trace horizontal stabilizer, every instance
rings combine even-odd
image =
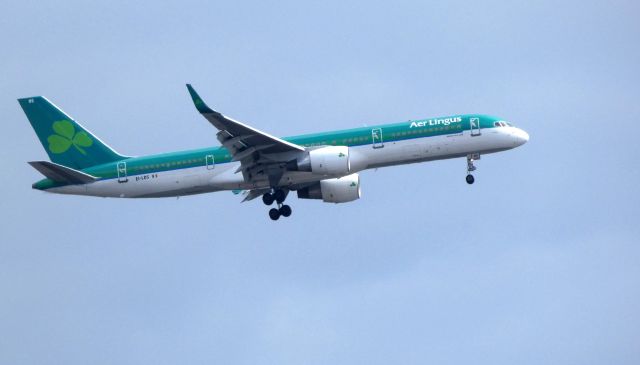
[[[89,183],[98,179],[95,177],[77,170],[54,163],[47,161],[30,161],[29,164],[48,178],[54,181],[63,183],[74,184],[80,184]]]

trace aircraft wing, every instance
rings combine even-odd
[[[225,116],[218,112],[213,110],[207,106],[190,84],[186,84],[197,110],[214,126],[219,130],[218,139],[232,154],[235,160],[242,160],[242,156],[251,153],[248,151],[261,151],[264,153],[272,153],[296,151],[305,151],[304,147],[294,144],[273,136]]]
[[[285,165],[291,158],[292,154],[304,152],[305,148],[299,145],[288,142],[225,116],[207,106],[191,85],[187,83],[187,87],[196,108],[212,125],[218,129],[217,138],[223,146],[227,148],[231,154],[234,161],[241,161],[241,166],[237,172],[242,171],[246,181],[254,181],[261,173],[269,177],[272,187],[276,185],[284,172]]]

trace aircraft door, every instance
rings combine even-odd
[[[380,128],[375,128],[371,130],[372,136],[372,147],[375,148],[380,148],[384,147],[383,139],[382,134],[382,129]]]
[[[214,159],[214,155],[206,155],[205,159],[206,161],[206,169],[209,170],[213,170],[215,166]]]
[[[117,164],[117,168],[118,182],[121,183],[125,183],[128,181],[127,174],[126,162],[120,162]]]
[[[470,134],[472,137],[481,135],[480,126],[480,119],[478,118],[470,118]]]

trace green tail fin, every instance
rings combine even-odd
[[[18,99],[20,104],[52,162],[75,169],[81,169],[126,158],[116,152],[44,97],[38,96],[27,98]]]

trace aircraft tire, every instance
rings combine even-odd
[[[469,174],[466,177],[466,182],[469,184],[473,184],[475,180],[473,175]]]
[[[269,193],[265,193],[264,195],[263,193],[262,199],[263,203],[268,206],[273,204],[274,200],[274,196],[273,195]]]
[[[269,217],[273,220],[275,221],[279,219],[280,215],[279,209],[273,208],[269,210]]]
[[[280,208],[279,213],[284,217],[288,217],[292,214],[292,210],[290,206],[288,205],[284,205]]]
[[[283,203],[286,197],[286,195],[284,191],[280,189],[278,189],[274,192],[273,196],[276,202],[279,204]]]

